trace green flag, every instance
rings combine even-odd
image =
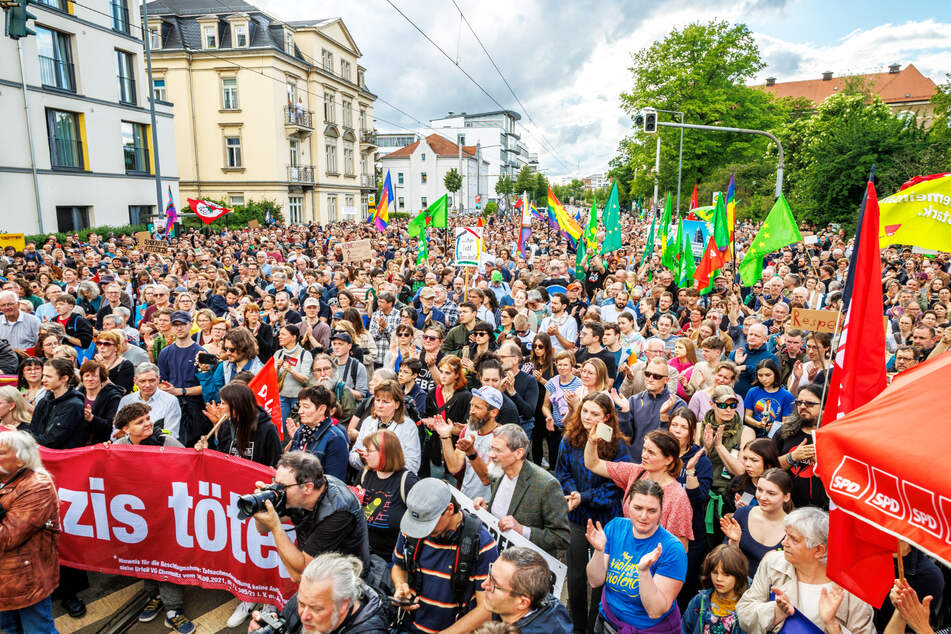
[[[690,239],[688,233],[678,230],[678,234],[682,234],[678,263],[677,280],[677,285],[682,288],[692,286],[693,284],[693,277],[696,267]]]
[[[665,204],[665,209],[662,217],[660,230],[662,249],[662,262],[664,266],[674,272],[676,264],[674,257],[679,247],[678,243],[671,240],[669,235],[668,235],[672,212],[672,202],[669,192]],[[680,228],[678,224],[678,242],[680,237]]]
[[[422,236],[420,239],[419,246],[419,250],[416,263],[418,267],[424,266],[422,265],[427,262],[428,258],[428,239],[425,235],[425,229]]]
[[[414,237],[422,239],[426,225],[426,211],[421,211],[417,216],[412,219],[408,225],[408,234],[410,237]]]
[[[780,194],[760,229],[753,240],[739,267],[742,284],[749,287],[762,277],[763,260],[766,255],[783,247],[802,240],[796,221],[783,194]]]
[[[605,236],[601,248],[602,254],[606,254],[623,248],[620,227],[620,215],[618,186],[616,178],[613,182],[611,190],[602,216],[602,220],[605,227]]]
[[[717,193],[717,198],[714,213],[714,240],[717,246],[721,251],[728,248],[730,243],[730,234],[728,226],[727,216],[722,195],[723,194]]]
[[[593,198],[590,212],[587,224],[584,231],[583,242],[585,242],[585,250],[591,252],[592,256],[597,253],[597,229],[598,225],[597,214],[596,198]]]
[[[657,219],[655,214],[652,219],[652,223],[650,229],[647,241],[639,266],[643,264],[653,253],[654,249],[655,235],[655,227]]]
[[[430,219],[428,225],[437,228],[447,228],[448,204],[448,194],[444,194],[427,208],[426,213]]]

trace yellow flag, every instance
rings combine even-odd
[[[941,177],[923,181],[880,200],[880,246],[883,248],[891,244],[911,245],[923,248],[948,252],[951,251],[951,173]]]

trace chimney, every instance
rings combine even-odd
[[[896,63],[895,63],[888,66],[889,72],[891,74],[896,74],[900,72],[901,68],[900,64]]]
[[[766,80],[766,86],[774,86],[776,82],[776,78],[774,77],[767,77]]]
[[[831,71],[826,71],[822,73],[822,80],[825,81],[830,81],[833,77],[833,72]]]

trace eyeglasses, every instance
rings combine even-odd
[[[223,351],[228,352],[235,352],[237,348],[233,347],[223,347]]]
[[[511,589],[500,586],[496,581],[492,575],[492,563],[489,566],[489,572],[485,584],[486,590],[493,591],[503,591],[513,596],[520,596],[520,594]]]
[[[662,374],[650,372],[645,371],[644,374],[645,378],[651,378],[655,380],[660,380],[669,378],[667,374]]]
[[[473,337],[488,337],[489,333],[482,331],[484,332],[477,332],[471,333],[472,338]]]
[[[412,333],[410,332],[401,332],[396,334],[398,335],[396,336],[403,337],[408,337],[412,336]]]
[[[820,405],[820,402],[796,399],[794,402],[797,407],[809,407],[809,408]]]
[[[428,341],[435,341],[439,340],[439,336],[429,335],[423,335],[423,340]]]
[[[105,346],[106,347],[114,346],[115,344],[113,342],[107,341],[97,341],[96,344],[97,346],[101,347]]]
[[[738,401],[733,400],[725,402],[719,402],[715,404],[718,409],[735,409],[738,405]]]

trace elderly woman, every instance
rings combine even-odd
[[[875,632],[871,606],[832,583],[826,573],[826,559],[828,548],[828,513],[814,507],[803,507],[790,513],[784,518],[785,536],[782,542],[783,550],[770,552],[762,559],[752,583],[737,604],[736,610],[742,630],[748,634],[764,634],[778,630],[786,619],[798,611],[827,633],[871,634]]]

